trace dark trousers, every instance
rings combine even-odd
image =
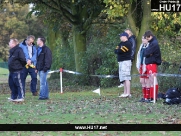
[[[10,89],[11,89],[11,99],[19,99],[23,98],[24,100],[25,93],[24,88],[22,83],[23,79],[23,70],[16,72],[10,72],[8,81]]]
[[[38,90],[36,90],[37,80],[37,73],[35,72],[35,68],[31,68],[31,67],[27,69],[25,66],[23,69],[24,76],[23,83],[24,89],[25,91],[26,79],[27,75],[30,74],[31,78],[30,90],[33,94],[34,93]]]

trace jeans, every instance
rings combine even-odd
[[[28,74],[29,73],[31,77],[31,81],[30,88],[31,92],[34,93],[38,90],[36,90],[37,80],[37,73],[36,73],[34,68],[28,68],[28,70],[25,66],[23,69],[24,76],[23,83],[24,89],[25,91],[25,86],[26,78]]]
[[[42,71],[38,71],[40,79],[40,89],[39,98],[49,98],[49,90],[48,86],[47,77],[48,71],[46,72]]]
[[[11,90],[11,99],[24,99],[25,93],[24,88],[22,83],[23,79],[23,70],[15,72],[10,72],[8,80],[9,86]]]

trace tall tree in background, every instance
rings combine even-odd
[[[137,52],[141,43],[141,38],[145,31],[148,31],[146,30],[150,29],[151,19],[151,4],[150,0],[124,0],[126,1],[118,0],[119,1],[111,0],[104,0],[104,1],[106,4],[107,9],[103,12],[106,12],[109,16],[110,18],[123,17],[123,16],[126,17],[126,20],[128,24],[128,27],[131,28],[131,29],[136,36],[137,38],[137,47],[136,52]],[[135,66],[135,61],[133,61],[132,73],[137,73],[137,70]]]
[[[0,29],[1,33],[0,38],[0,57],[5,61],[7,61],[8,55],[9,54],[8,51],[9,50],[8,43],[10,38],[16,38],[20,41],[27,37],[27,35],[32,34],[36,36],[41,35],[44,33],[43,29],[43,26],[41,22],[38,23],[37,19],[35,17],[27,19],[26,16],[28,14],[29,10],[29,5],[26,5],[22,7],[17,4],[12,5],[7,3],[3,5],[3,6],[0,10]]]
[[[37,0],[17,0],[15,1],[22,4],[33,3],[36,7],[36,4],[40,4],[49,10],[49,11],[54,12],[59,15],[60,18],[61,16],[69,22],[72,26],[73,38],[74,50],[76,69],[76,71],[82,71],[81,63],[86,50],[86,34],[91,25],[93,20],[100,14],[102,9],[104,8],[104,2],[103,4],[102,0]]]
[[[68,40],[69,36],[69,33],[71,29],[70,24],[65,18],[56,12],[51,10],[52,9],[47,9],[47,7],[42,5],[43,4],[34,4],[34,6],[32,6],[31,10],[28,15],[29,16],[35,15],[38,18],[43,21],[43,22],[47,27],[47,44],[50,48],[52,51],[52,53],[55,49],[56,51],[56,47],[60,48],[64,46],[65,47],[69,48],[69,44]]]

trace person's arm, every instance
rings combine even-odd
[[[26,65],[26,61],[24,53],[22,49],[20,47],[18,54],[18,59],[21,63],[23,67],[24,66]]]
[[[120,54],[130,51],[131,45],[128,43],[126,43],[122,46],[117,46],[115,50],[116,55],[117,54]]]
[[[158,50],[158,45],[156,44],[151,44],[153,45],[149,45],[149,47],[145,49],[144,54],[144,56],[148,58],[149,57],[153,55],[156,50]]]
[[[47,48],[45,54],[45,62],[43,70],[44,72],[48,72],[46,71],[51,67],[52,59],[52,55],[51,50]]]
[[[35,64],[33,65],[36,66],[37,59],[36,61],[37,57],[37,49],[34,45],[33,48],[33,54],[31,59],[31,63]]]
[[[20,46],[23,51],[24,55],[26,59],[26,61],[30,60],[29,54],[28,53],[26,45],[25,47],[21,42],[19,46],[19,48]]]

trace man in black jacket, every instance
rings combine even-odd
[[[39,100],[44,100],[49,99],[49,91],[47,79],[47,75],[49,70],[50,70],[52,62],[52,54],[50,49],[45,45],[46,39],[43,37],[38,37],[37,41],[37,45],[39,46],[37,50],[37,57],[36,72],[40,73],[39,74],[40,80],[40,87]]]
[[[156,38],[151,31],[146,31],[144,35],[144,37],[148,40],[149,44],[148,48],[146,48],[144,53],[145,57],[145,61],[147,74],[149,78],[150,88],[151,89],[146,90],[146,95],[149,95],[146,97],[151,98],[146,102],[152,102],[152,101],[154,97],[154,87],[156,92],[155,98],[156,96],[157,98],[158,90],[158,83],[156,77],[157,70],[157,66],[161,64],[161,52],[159,47],[158,42]],[[155,77],[155,81],[156,79],[155,84],[155,88],[154,85],[154,75]]]
[[[131,30],[132,29],[127,28],[126,30],[125,28],[125,31],[129,36],[128,40],[131,42],[132,46],[131,57],[131,61],[133,62],[135,56],[136,48],[136,39],[135,34],[134,36]]]
[[[10,73],[9,74],[9,78],[8,80],[9,86],[11,90],[11,98],[7,98],[11,101],[15,101],[19,102],[20,101],[24,101],[25,93],[25,91],[22,83],[23,79],[23,67],[25,66],[26,62],[24,54],[22,49],[20,48],[18,43],[19,43],[17,39],[10,39],[9,45],[10,49],[9,52],[8,67]]]
[[[130,90],[130,83],[131,77],[130,75],[132,62],[131,64],[131,47],[132,49],[131,43],[132,42],[128,41],[128,34],[125,32],[124,32],[120,34],[120,38],[121,42],[120,43],[116,48],[114,51],[116,55],[117,53],[117,60],[119,64],[119,77],[120,83],[124,85],[124,93],[118,97],[131,97]]]

